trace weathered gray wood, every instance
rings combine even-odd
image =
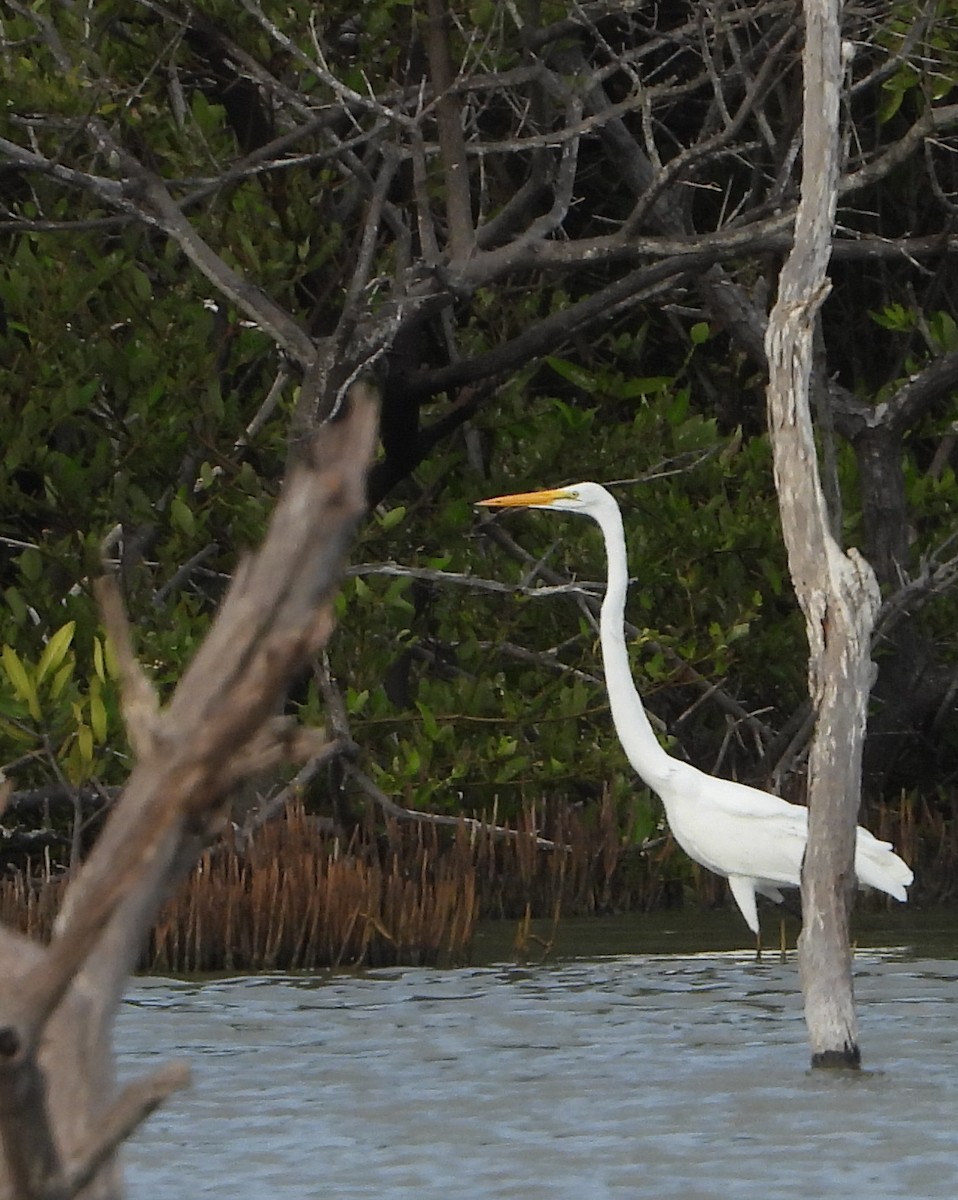
[[[804,614],[809,644],[809,691],[817,718],[810,752],[808,785],[809,835],[802,876],[803,928],[799,944],[799,960],[813,1065],[858,1066],[860,1061],[847,921],[855,890],[854,852],[867,702],[875,671],[869,657],[870,637],[881,598],[869,564],[853,550],[843,553],[831,533],[819,471],[809,405],[815,320],[829,289],[827,274],[839,174],[839,96],[842,74],[839,0],[805,0],[803,159],[802,189],[792,249],[780,275],[778,296],[769,321],[766,344],[770,372],[768,402],[776,485],[791,575]]]
[[[100,588],[104,619],[122,667],[124,713],[138,760],[124,791],[92,852],[69,887],[48,949],[7,930],[0,930],[0,1200],[111,1200],[122,1192],[115,1160],[117,1146],[162,1098],[184,1082],[184,1071],[168,1068],[117,1093],[111,1041],[113,1021],[128,974],[161,903],[221,823],[232,788],[243,776],[285,758],[310,757],[326,739],[322,731],[301,729],[274,716],[290,679],[325,643],[333,626],[332,598],[354,527],[365,507],[364,482],[376,428],[375,404],[356,386],[347,418],[322,430],[290,474],[261,549],[241,565],[208,636],[167,705],[161,708],[135,657],[116,587]]]

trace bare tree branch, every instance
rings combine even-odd
[[[471,574],[452,572],[431,568],[408,567],[395,563],[376,563],[358,564],[346,570],[348,576],[381,576],[414,579],[432,583],[447,584],[466,588],[470,590],[509,594],[518,594],[542,598],[559,595],[589,596],[594,598],[602,589],[601,583],[569,582],[552,585],[512,585]]]
[[[830,288],[827,273],[838,193],[839,97],[842,76],[838,0],[804,0],[806,36],[803,58],[803,174],[794,245],[779,276],[779,290],[765,336],[769,367],[768,408],[775,478],[790,571],[809,640],[809,693],[818,720],[809,755],[808,841],[801,871],[804,927],[799,942],[800,968],[813,1066],[859,1066],[860,1054],[852,986],[848,917],[854,894],[857,815],[861,790],[861,763],[868,698],[874,675],[869,646],[881,596],[873,571],[855,549],[844,553],[833,537],[820,476],[809,403],[815,321]]]
[[[126,1085],[100,1121],[96,1138],[77,1160],[67,1163],[61,1195],[64,1200],[77,1195],[92,1182],[97,1174],[145,1119],[172,1094],[189,1086],[190,1080],[190,1067],[185,1062],[173,1062],[163,1066],[148,1076]]]
[[[290,475],[261,549],[238,569],[214,625],[166,707],[159,709],[141,671],[133,665],[129,633],[114,587],[101,586],[104,611],[123,669],[134,737],[142,755],[88,859],[70,882],[48,947],[43,949],[0,929],[0,1128],[5,1154],[0,1179],[21,1200],[66,1196],[109,1169],[115,1142],[178,1082],[174,1074],[122,1095],[102,1123],[103,1104],[110,1093],[109,1029],[128,972],[166,891],[195,860],[203,844],[224,820],[224,805],[237,778],[286,752],[316,754],[318,735],[275,722],[274,715],[292,673],[322,647],[332,626],[332,595],[352,529],[365,508],[363,478],[375,435],[376,407],[358,386],[348,416],[317,439]]]
[[[347,777],[351,779],[378,805],[385,815],[398,820],[451,828],[464,827],[477,833],[483,833],[496,839],[519,840],[530,836],[526,831],[509,829],[472,818],[408,809],[395,803],[366,775],[352,764],[347,764],[345,770]],[[568,848],[539,835],[534,835],[535,844],[540,848],[554,850]]]
[[[458,98],[451,91],[455,78],[449,42],[449,15],[443,0],[427,0],[427,14],[425,19],[426,43],[434,92],[441,154],[446,182],[446,207],[449,255],[453,259],[465,259],[472,250],[475,238],[465,141],[463,135]]]

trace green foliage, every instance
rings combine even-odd
[[[97,619],[87,586],[100,569],[100,543],[115,529],[108,555],[123,558],[125,544],[134,566],[123,580],[146,660],[156,664],[160,683],[175,680],[200,637],[238,551],[259,541],[275,493],[285,448],[285,408],[259,435],[257,450],[268,469],[257,470],[232,450],[268,389],[275,357],[268,338],[239,324],[232,313],[210,310],[205,291],[159,243],[125,229],[104,252],[102,240],[82,233],[65,239],[22,235],[0,270],[0,301],[8,323],[0,338],[0,436],[4,449],[0,486],[0,640],[17,653],[4,659],[4,723],[0,730],[0,761],[18,760],[17,784],[23,787],[49,780],[53,762],[74,782],[95,775],[118,784],[127,770],[113,681],[95,666]],[[189,592],[153,602],[185,562],[206,548],[203,576],[191,577]],[[41,671],[45,656],[68,626],[75,641],[61,671]],[[66,214],[63,198],[52,200],[49,215]],[[25,690],[18,662],[33,686]]]
[[[674,467],[680,471],[617,489],[625,514],[633,573],[630,617],[640,631],[634,646],[635,677],[652,706],[670,720],[698,694],[675,687],[679,659],[713,680],[733,675],[745,706],[777,705],[784,716],[800,697],[805,665],[804,637],[787,579],[766,442],[721,433],[687,377],[692,354],[682,353],[677,374],[646,373],[645,334],[609,338],[585,361],[552,356],[533,389],[526,378],[506,386],[495,411],[478,420],[496,440],[494,475],[482,478],[456,453],[440,456],[419,468],[417,489],[438,499],[394,518],[395,507],[367,527],[357,556],[519,582],[525,572],[477,536],[477,516],[469,503],[486,495],[592,478],[608,481]],[[642,791],[618,746],[608,711],[595,632],[570,599],[512,598],[368,575],[347,582],[334,654],[336,675],[351,682],[347,697],[352,727],[380,787],[410,804],[439,810],[514,813],[522,801],[545,795],[590,800],[610,788],[620,813],[624,838],[640,841],[655,832],[659,807]],[[527,513],[508,518],[508,531],[550,566],[588,580],[604,579],[603,543],[592,523],[570,516]],[[687,744],[712,754],[723,733],[704,713]],[[502,646],[525,646],[547,663],[553,647],[562,646],[562,672],[515,659]],[[691,343],[698,354],[708,341],[699,332]]]
[[[70,619],[51,634],[36,663],[21,656],[9,643],[0,649],[0,669],[6,685],[0,692],[0,736],[19,758],[33,758],[62,773],[69,782],[77,786],[102,773],[122,749],[122,732],[117,718],[116,663],[110,647],[94,635],[90,660],[84,663],[77,679],[77,657],[73,645],[77,622]]]
[[[916,48],[919,57],[903,55],[899,67],[881,84],[882,102],[878,111],[879,122],[886,125],[903,109],[912,109],[912,115],[925,111],[930,103],[945,100],[958,84],[958,35],[953,18],[953,4],[948,0],[939,0],[927,6],[919,18],[915,3],[896,3],[890,6],[878,30],[876,43],[900,54],[920,29],[923,33]]]
[[[894,301],[878,311],[868,314],[874,323],[887,330],[901,334],[911,334],[917,331],[923,335],[928,344],[928,349],[940,354],[958,349],[958,325],[951,313],[941,309],[927,314],[914,307],[909,307]]]
[[[287,462],[290,392],[251,440],[246,434],[280,366],[274,343],[201,278],[172,242],[42,175],[9,172],[4,199],[8,215],[45,224],[1,234],[0,431],[0,761],[18,763],[18,787],[64,778],[120,783],[127,768],[114,679],[89,591],[103,548],[118,566],[142,659],[165,694],[196,649],[239,554],[260,539]],[[488,494],[589,478],[620,484],[634,578],[630,604],[635,675],[652,708],[673,724],[701,695],[683,680],[682,663],[781,726],[804,692],[805,645],[783,555],[762,414],[762,380],[721,329],[683,308],[667,313],[655,304],[611,315],[601,331],[570,339],[513,371],[468,430],[489,451],[484,465],[460,433],[443,443],[379,508],[365,528],[356,557],[522,583],[528,573],[483,539],[472,502]],[[427,581],[355,575],[344,586],[332,659],[366,768],[387,792],[416,805],[503,813],[544,794],[589,801],[609,789],[626,838],[640,841],[655,830],[659,810],[636,786],[609,722],[594,630],[573,600],[470,591]],[[4,15],[6,112],[47,114],[29,128],[37,148],[82,170],[110,173],[92,142],[71,136],[72,124],[94,111],[151,169],[180,189],[189,219],[213,248],[318,335],[336,328],[370,206],[343,202],[355,182],[322,134],[304,136],[290,151],[302,164],[222,179],[225,169],[255,157],[230,109],[243,77],[223,87],[209,48],[155,11],[134,20],[129,6],[110,0],[93,6],[55,6],[60,37],[84,44],[83,67],[65,73],[27,15]],[[244,5],[212,0],[201,13],[298,95],[296,114],[327,114],[339,97],[313,58],[312,30],[319,20],[332,71],[361,97],[408,88],[411,32],[423,8],[405,0],[266,6],[290,43],[282,52]],[[903,377],[958,347],[958,328],[946,297],[917,301],[908,287],[879,286],[848,304],[849,322],[828,352],[854,378],[854,346],[863,346],[860,392],[881,400]],[[531,270],[456,296],[454,342],[462,360],[503,346],[548,315],[564,312],[617,267],[579,264],[573,273]],[[940,410],[915,429],[905,453],[915,561],[949,530],[957,498],[953,470],[928,464],[954,418]],[[892,128],[954,87],[954,22],[930,24],[930,55],[908,54],[883,83],[876,123]],[[583,579],[602,579],[602,543],[590,522],[535,513],[498,518],[538,559]],[[518,64],[523,52],[509,5],[466,1],[454,6],[453,51],[483,72]],[[682,746],[700,764],[746,773],[753,754],[706,704],[682,722]],[[489,154],[477,179],[485,218],[507,201],[508,161]],[[478,91],[468,120],[489,125],[496,140],[536,131],[534,112],[514,126]],[[895,4],[876,26],[876,45],[898,52],[914,23],[914,5]],[[839,452],[848,533],[861,533],[851,454]],[[389,279],[400,250],[385,225],[372,250],[374,279]],[[600,180],[590,195],[601,205],[609,180],[584,132],[580,176]],[[315,683],[303,684],[292,701],[306,721],[327,719]],[[950,648],[955,612],[946,603],[927,619]],[[429,121],[428,181],[442,227],[442,199]],[[405,157],[387,195],[397,207],[410,204]],[[887,226],[921,232],[933,227],[903,206]],[[895,354],[895,368],[873,383],[874,347]],[[538,5],[543,25],[568,18],[567,4]],[[759,269],[744,259],[723,268],[750,285]],[[567,225],[589,222],[592,208],[577,193]],[[844,218],[857,231],[874,199],[866,196]],[[742,163],[755,189],[770,166]],[[725,194],[703,175],[690,195]],[[506,645],[528,648],[539,661],[512,656]],[[890,206],[905,178],[878,197]]]

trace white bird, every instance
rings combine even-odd
[[[478,502],[485,507],[522,507],[583,513],[597,522],[604,536],[608,565],[607,586],[600,617],[600,637],[606,684],[614,726],[629,761],[643,781],[661,798],[673,837],[693,860],[728,880],[734,898],[749,928],[759,937],[756,892],[781,904],[783,887],[798,888],[807,835],[807,809],[750,786],[709,775],[690,764],[670,756],[657,741],[632,678],[624,630],[628,572],[624,527],[617,502],[603,486],[590,481],[561,488],[497,497]],[[914,874],[889,843],[877,839],[866,829],[858,826],[855,865],[859,884],[878,889],[903,902]]]

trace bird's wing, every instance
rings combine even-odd
[[[796,805],[756,788],[734,781],[711,776],[686,763],[677,762],[669,782],[676,794],[680,792],[696,802],[711,805],[723,815],[730,817],[769,818],[795,822],[804,829],[807,823],[807,810],[802,806]]]
[[[735,815],[700,826],[695,835],[702,862],[722,874],[748,877],[763,889],[799,885],[801,865],[806,843],[805,827],[790,816],[784,818],[777,816],[756,819],[752,816]]]
[[[686,764],[679,763],[661,793],[671,830],[679,843],[691,857],[709,869],[727,877],[736,876],[772,886],[797,886],[807,833],[807,810],[747,786],[709,776]]]

